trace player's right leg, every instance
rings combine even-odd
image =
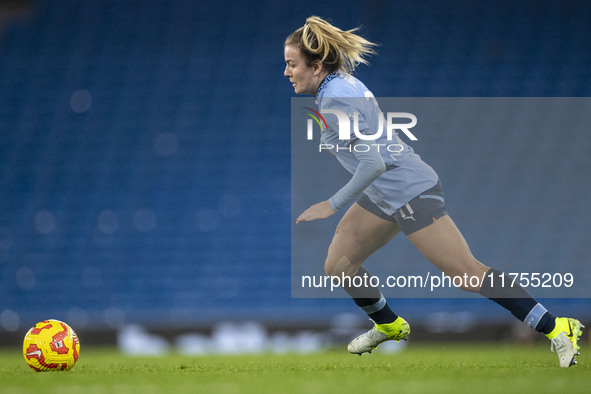
[[[379,217],[355,203],[349,209],[340,221],[328,250],[328,254],[325,263],[325,271],[327,275],[342,278],[353,278],[357,276],[367,279],[359,282],[367,284],[370,274],[362,265],[366,258],[391,240],[400,230],[396,222]],[[410,332],[408,323],[394,313],[378,288],[369,286],[359,286],[349,285],[343,280],[343,288],[376,325],[372,329],[356,338],[349,344],[348,349],[351,353],[360,355],[365,352],[370,352],[381,343],[388,340],[395,340],[406,339]]]

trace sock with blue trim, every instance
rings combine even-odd
[[[348,286],[344,285],[343,288],[352,298],[356,305],[372,319],[377,324],[393,323],[398,317],[390,308],[386,300],[379,289],[371,286],[363,287]],[[366,275],[371,278],[371,275],[365,267],[360,267],[356,275],[362,277]]]
[[[490,269],[486,274],[480,290],[480,294],[490,299],[511,312],[514,316],[528,325],[537,331],[546,334],[550,333],[554,329],[555,323],[555,316],[548,312],[546,308],[529,295],[526,290],[510,277],[501,271],[494,269]]]

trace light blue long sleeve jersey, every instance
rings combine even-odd
[[[349,139],[339,139],[339,128],[336,114],[324,112],[323,116],[329,128],[321,133],[321,143],[333,153],[346,170],[353,174],[351,180],[328,200],[332,207],[337,211],[364,193],[386,214],[393,215],[395,211],[423,192],[434,186],[438,180],[436,172],[419,157],[395,132],[390,140],[387,139],[386,124],[384,119],[382,135],[374,140],[362,140],[354,134],[353,121],[350,122]],[[325,77],[316,92],[316,102],[320,111],[337,110],[344,112],[352,120],[356,111],[358,115],[358,130],[365,135],[375,135],[379,129],[379,118],[382,114],[373,95],[362,82],[355,77],[338,72],[333,72]]]

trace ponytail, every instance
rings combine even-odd
[[[373,47],[377,45],[356,34],[357,28],[345,31],[336,27],[319,17],[315,16],[310,16],[306,21],[305,25],[290,35],[285,41],[284,46],[293,45],[298,47],[306,59],[309,66],[318,61],[322,63],[326,70],[330,72],[340,70],[350,75],[359,64],[368,64],[365,56],[375,54]]]

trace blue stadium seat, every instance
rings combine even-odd
[[[164,318],[174,324],[209,322],[218,317],[295,318],[317,319],[352,308],[349,300],[290,300],[290,88],[283,76],[282,39],[303,22],[308,13],[317,13],[346,28],[363,23],[362,32],[382,44],[371,65],[358,73],[377,96],[589,96],[591,92],[591,41],[588,24],[589,6],[580,1],[563,8],[554,2],[523,1],[483,4],[460,0],[449,8],[436,0],[364,3],[335,1],[286,3],[279,11],[262,3],[225,0],[199,3],[176,0],[114,1],[89,2],[73,0],[61,2],[39,1],[34,16],[5,30],[0,43],[0,308],[16,311],[25,326],[47,317],[66,319],[73,307],[85,310],[90,318],[85,324],[96,326],[108,325],[114,310],[123,312],[126,320],[152,324]],[[556,269],[550,263],[565,259],[584,260],[589,247],[580,242],[591,237],[586,195],[567,196],[557,192],[591,176],[591,140],[587,134],[536,136],[535,131],[503,137],[512,147],[503,153],[485,149],[490,139],[467,130],[437,138],[443,146],[466,155],[454,162],[440,149],[423,142],[419,153],[437,168],[449,189],[449,207],[465,230],[476,254],[501,266],[514,260],[523,269]],[[561,138],[562,160],[530,169],[535,176],[524,180],[517,171],[525,165],[520,153],[527,149],[538,155],[555,149],[555,138]],[[582,206],[583,211],[563,211],[572,218],[569,228],[556,228],[540,214],[550,206]],[[556,177],[556,185],[536,202],[519,195],[549,177]],[[500,203],[520,218],[521,225],[507,224],[489,206]],[[462,307],[481,314],[481,305],[467,303]],[[432,306],[418,301],[416,315]],[[482,172],[494,174],[483,180]]]

